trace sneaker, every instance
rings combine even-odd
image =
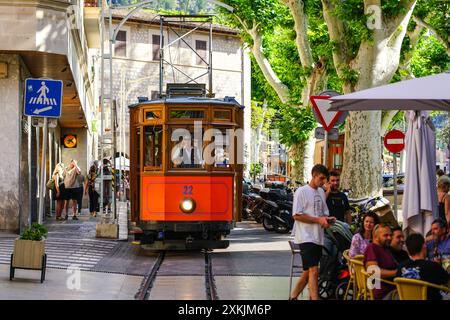
[[[60,216],[58,216],[57,215],[56,220],[60,221],[64,220],[64,218]]]
[[[77,216],[73,216],[72,219],[73,220],[78,220]]]

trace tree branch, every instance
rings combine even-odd
[[[416,28],[412,31],[408,31],[407,34],[410,40],[410,50],[405,53],[403,61],[402,60],[399,66],[399,69],[404,71],[407,74],[405,76],[400,73],[402,77],[402,79],[410,79],[414,78],[414,76],[411,71],[410,66],[411,60],[416,49],[419,41],[421,32],[423,31],[424,27],[418,24],[416,24]]]
[[[383,136],[385,135],[390,124],[392,120],[399,111],[400,110],[388,110],[387,112],[382,115],[382,119],[381,126],[380,135]]]
[[[248,24],[244,21],[238,16],[234,15],[236,19],[240,22],[244,29],[251,37],[253,41],[253,45],[251,47],[251,51],[255,58],[266,80],[276,92],[282,103],[286,103],[290,100],[289,88],[281,82],[281,81],[275,73],[269,62],[263,52],[262,45],[262,34],[258,31],[259,24],[253,21],[253,27],[249,28]]]
[[[349,56],[348,53],[348,47],[347,42],[345,38],[345,30],[344,26],[343,21],[337,18],[333,13],[335,8],[331,0],[322,0],[323,8],[323,12],[324,18],[328,28],[330,39],[334,43],[332,55],[333,55],[333,59],[336,70],[339,76],[342,77],[343,75],[342,73],[344,66],[348,65]]]
[[[302,66],[312,68],[314,67],[314,65],[310,43],[308,37],[308,18],[304,11],[304,2],[300,0],[282,0],[283,3],[288,6],[294,19],[296,36],[296,44]]]
[[[393,34],[391,33],[397,32],[396,31],[398,27],[407,16],[411,14],[414,8],[417,1],[418,0],[402,0],[403,4],[402,6],[405,10],[405,12],[401,13],[396,16],[391,18],[386,21],[386,25],[388,26],[388,34]]]
[[[434,27],[433,27],[428,23],[427,23],[418,17],[417,16],[413,16],[413,18],[412,18],[416,24],[420,26],[429,30],[442,45],[446,48],[449,55],[450,55],[450,47],[449,42],[444,40],[438,33]]]

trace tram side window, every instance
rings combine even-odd
[[[144,167],[162,167],[162,126],[146,126],[144,132]]]
[[[203,135],[203,131],[197,135],[201,138],[197,140],[194,134],[194,128],[188,128],[189,135],[185,135],[174,133],[178,129],[174,128],[172,131],[172,137],[177,137],[178,139],[174,141],[171,141],[171,167],[179,169],[183,168],[196,169],[205,169],[205,162],[203,158],[203,143],[202,139]]]

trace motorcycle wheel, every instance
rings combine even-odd
[[[288,227],[280,225],[276,225],[275,228],[275,232],[282,234],[285,234],[290,232],[290,229]]]
[[[275,228],[271,220],[272,219],[270,219],[266,217],[264,217],[262,223],[263,226],[265,230],[270,231],[274,231],[275,229]]]
[[[318,293],[320,298],[326,300],[330,299],[334,294],[334,290],[332,282],[328,280],[323,280],[319,279],[318,286]]]
[[[337,300],[344,300],[345,293],[347,289],[348,283],[348,281],[341,281],[337,286],[335,290],[335,296]],[[349,289],[346,299],[347,300],[353,300],[354,293],[353,292],[353,287],[352,285]]]

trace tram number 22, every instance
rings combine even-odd
[[[193,190],[193,186],[192,185],[188,186],[186,184],[183,188],[184,191],[183,192],[184,195],[192,195]]]

